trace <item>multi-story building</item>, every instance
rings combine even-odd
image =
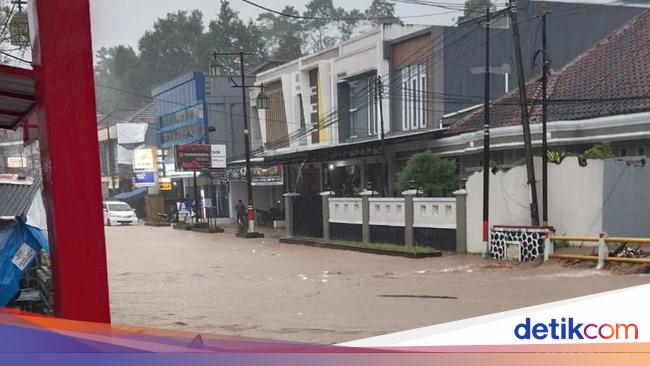
[[[157,124],[157,144],[165,159],[164,168],[159,174],[171,178],[175,187],[180,187],[180,192],[177,198],[194,200],[194,186],[193,173],[174,171],[173,150],[175,145],[200,143],[226,145],[227,160],[240,159],[244,158],[243,119],[243,110],[241,89],[233,87],[227,75],[210,76],[200,71],[194,71],[182,75],[152,90]],[[206,207],[214,207],[213,214],[219,217],[229,217],[232,210],[232,202],[229,198],[230,190],[224,171],[205,171],[198,174],[196,191],[205,197]],[[247,78],[247,84],[253,84],[254,78]]]
[[[100,156],[102,191],[105,200],[118,194],[133,190],[133,179],[134,175],[133,164],[133,149],[142,146],[155,147],[156,135],[156,129],[153,108],[153,103],[139,109],[116,109],[98,118],[98,136]],[[128,126],[137,126],[137,129],[129,129]]]
[[[485,50],[484,20],[479,17],[451,27],[385,25],[315,55],[308,55],[257,75],[256,83],[265,85],[272,98],[271,110],[253,110],[253,115],[259,117],[260,141],[254,155],[262,165],[285,165],[286,189],[311,194],[330,188],[340,194],[349,194],[368,187],[387,195],[399,193],[396,176],[413,152],[437,147],[454,133],[447,128],[455,121],[480,108],[483,102]],[[545,6],[549,13],[548,34],[549,54],[554,69],[561,68],[639,13],[643,9],[583,4],[549,3]],[[510,20],[502,10],[492,24],[490,70],[492,81],[489,97],[495,99],[515,89],[517,80]],[[540,3],[519,1],[519,21],[525,78],[530,79],[541,72],[541,60],[534,57],[541,46],[539,27]],[[459,174],[466,175],[481,164],[478,152],[463,151],[451,156],[459,162]]]

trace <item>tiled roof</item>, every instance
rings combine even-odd
[[[40,185],[41,181],[40,177],[35,177],[33,183],[28,184],[0,183],[0,217],[3,216],[15,217],[27,214],[36,193]]]
[[[551,74],[548,81],[548,121],[574,120],[650,111],[650,10],[644,12],[607,37],[560,70]],[[512,126],[521,124],[518,89],[492,102],[490,109],[490,127]],[[542,94],[540,76],[536,77],[526,83],[531,123],[541,122],[541,102]],[[483,109],[479,110],[456,122],[450,128],[451,133],[460,133],[478,130],[482,128],[484,121]]]

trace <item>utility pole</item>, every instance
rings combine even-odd
[[[248,88],[261,88],[263,93],[263,86],[250,86],[246,85],[244,56],[252,54],[246,53],[241,49],[235,53],[222,53],[212,52],[213,57],[222,56],[239,56],[241,80],[240,78],[240,85],[237,85],[234,80],[230,79],[231,84],[242,89],[242,97],[244,128],[243,132],[244,138],[246,175],[248,210],[247,218],[248,220],[248,231],[240,236],[247,238],[259,238],[265,236],[255,231],[255,214],[253,200],[252,180],[250,156],[251,155],[250,142],[250,135],[246,94]],[[268,98],[264,96],[265,101],[268,105]],[[262,98],[258,96],[258,102]],[[263,107],[268,109],[268,106]]]
[[[107,134],[106,144],[107,148],[107,157],[108,167],[107,171],[110,180],[109,197],[111,196],[110,189],[115,190],[115,180],[114,173],[115,169],[113,168],[114,160],[115,162],[113,151],[111,144],[110,124],[111,112],[107,117],[107,124],[106,128]],[[117,144],[117,139],[116,142]]]
[[[547,11],[544,3],[541,4],[542,13],[541,17],[542,25],[542,103],[542,162],[543,166],[542,173],[542,187],[543,207],[542,220],[543,226],[547,227],[549,222],[548,219],[548,159],[547,122],[547,88],[549,68],[549,62],[547,52],[547,40],[546,17]]]
[[[387,153],[385,143],[385,134],[383,114],[383,85],[382,80],[379,74],[376,79],[376,85],[375,89],[379,112],[380,134],[382,145],[382,151],[384,163],[385,192],[384,196],[390,195],[389,174],[389,165]]]
[[[511,18],[513,34],[513,38],[517,67],[520,104],[522,121],[527,173],[527,177],[530,195],[530,206],[531,222],[532,226],[539,226],[539,217],[536,182],[534,169],[532,145],[527,100],[526,83],[523,66],[519,30],[518,25],[516,0],[512,0],[509,9]]]
[[[489,182],[490,176],[490,7],[486,7],[486,33],[485,59],[484,104],[484,133],[483,166],[483,225],[482,230],[484,247],[484,251],[483,255],[486,256],[489,248],[489,193],[490,186]]]
[[[241,77],[243,113],[244,125],[244,132],[243,130],[245,149],[245,158],[248,204],[248,233],[251,234],[255,232],[255,215],[253,201],[252,181],[250,157],[250,135],[247,111],[245,74],[244,57],[245,54],[243,50],[239,50],[239,56]]]

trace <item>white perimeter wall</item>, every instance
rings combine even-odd
[[[590,160],[587,167],[580,167],[576,157],[567,157],[561,165],[549,164],[549,217],[550,225],[555,227],[557,235],[596,236],[602,229],[602,216],[604,169],[603,160]],[[518,166],[508,171],[490,175],[490,225],[530,225],[529,192],[527,182],[526,166]],[[482,234],[483,177],[482,172],[477,172],[468,178],[466,186],[467,194],[467,252],[479,253],[483,251]],[[542,214],[541,158],[536,158],[535,162],[540,219]]]

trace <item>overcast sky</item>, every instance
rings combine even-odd
[[[94,49],[122,44],[129,45],[137,50],[137,43],[139,39],[146,30],[150,29],[157,18],[164,17],[171,11],[200,9],[204,16],[204,23],[216,18],[220,4],[220,0],[90,0]],[[396,6],[398,15],[402,17],[405,23],[447,25],[454,23],[461,12],[454,12],[447,9],[418,5],[398,3]],[[260,4],[276,10],[281,10],[287,5],[292,5],[303,11],[304,7],[310,0],[255,0]],[[240,17],[247,20],[251,18],[255,19],[261,10],[240,0],[230,0],[231,6],[239,12]],[[356,8],[362,10],[366,9],[372,0],[334,0],[335,5],[350,9]],[[612,0],[556,0],[558,1],[604,3],[613,2]],[[465,0],[441,0],[440,3],[452,3],[463,4]],[[440,14],[424,17],[420,17],[427,14]],[[497,0],[499,4],[506,0]]]
[[[205,22],[216,18],[220,4],[220,0],[90,0],[94,48],[114,46],[120,44],[127,44],[137,48],[137,41],[146,30],[151,29],[154,21],[170,12],[198,9],[203,12]],[[406,23],[429,24],[452,24],[461,13],[457,12],[449,14],[450,10],[410,4],[397,4],[397,11],[399,16],[408,16],[439,13],[445,13],[437,16],[410,18],[403,19]],[[292,5],[303,11],[309,0],[257,0],[258,3],[273,9],[280,10],[287,5]],[[256,18],[260,10],[239,0],[230,0],[231,6],[238,11],[243,19]],[[365,10],[372,0],[334,0],[335,5],[350,9],[355,8]],[[445,3],[454,3],[463,4],[465,0],[444,0]]]

